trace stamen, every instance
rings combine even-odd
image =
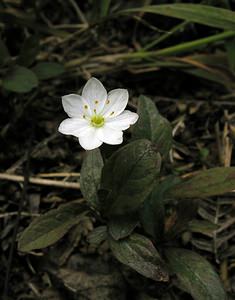
[[[83,108],[88,109],[88,106],[86,105],[83,106],[85,107]]]
[[[96,113],[96,109],[94,109],[95,114]]]
[[[110,115],[111,117],[114,113],[114,111],[110,113]]]
[[[106,104],[109,104],[110,102],[110,100],[106,100]]]
[[[98,104],[100,102],[97,100],[95,100],[95,104]]]

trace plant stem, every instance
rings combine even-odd
[[[225,31],[225,32],[217,34],[204,38],[199,39],[194,41],[187,42],[173,46],[159,50],[153,51],[145,51],[133,53],[123,54],[123,58],[139,58],[152,57],[163,56],[174,55],[188,51],[194,50],[211,43],[216,42],[233,37],[235,36],[235,31]]]

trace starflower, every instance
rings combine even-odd
[[[128,102],[128,91],[125,89],[114,89],[108,93],[100,81],[95,78],[90,78],[82,90],[82,95],[70,94],[62,97],[63,108],[70,118],[65,119],[60,125],[58,129],[61,133],[78,137],[80,145],[87,150],[91,150],[99,147],[104,143],[112,145],[121,144],[123,141],[123,130],[127,129],[138,120],[138,115],[125,109]]]

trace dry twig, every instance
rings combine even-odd
[[[76,189],[79,190],[80,188],[80,184],[77,182],[69,182],[54,180],[46,179],[35,177],[29,177],[29,183],[35,184],[37,185],[52,186],[62,188]],[[0,180],[5,180],[19,182],[24,182],[24,177],[19,175],[10,174],[4,173],[0,173]]]

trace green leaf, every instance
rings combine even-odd
[[[217,195],[221,195],[225,193],[230,192],[235,188],[235,167],[216,167],[218,168],[213,168],[203,171],[198,172],[197,174],[190,179],[187,179],[180,183],[173,186],[169,192],[169,196],[176,198],[196,198],[213,196]]]
[[[105,164],[102,172],[101,187],[104,190],[108,191],[106,199],[102,202],[103,213],[110,215],[116,215],[127,214],[131,212],[136,211],[152,190],[154,182],[160,172],[161,160],[159,153],[155,152],[154,148],[150,141],[146,140],[137,140],[121,148],[112,155]]]
[[[140,293],[136,299],[137,300],[157,300],[160,298],[154,298],[156,297],[153,298],[146,294],[142,293],[141,294]],[[168,298],[164,298],[164,300],[170,300]],[[161,300],[163,300],[162,297]],[[164,295],[165,297],[165,294]]]
[[[103,17],[107,16],[111,2],[111,0],[100,0],[101,4],[100,2],[100,16]]]
[[[88,211],[86,207],[77,202],[73,202],[68,204],[59,206],[59,208],[51,210],[45,214],[41,216],[31,223],[28,228],[24,231],[20,237],[18,246],[19,250],[24,252],[28,252],[32,250],[44,248],[49,246],[55,243],[67,233],[71,227],[77,224],[87,215]]]
[[[138,223],[138,219],[136,215],[124,215],[126,216],[113,217],[109,223],[108,226],[109,232],[113,239],[118,240],[126,237],[130,235],[137,225]]]
[[[20,65],[26,66],[27,67],[31,65],[34,61],[40,49],[39,40],[37,36],[33,35],[34,36],[31,36],[25,40],[21,48],[19,56],[17,60],[17,63]]]
[[[44,80],[54,78],[59,76],[64,73],[65,70],[63,65],[53,62],[40,62],[32,69],[35,73],[37,76],[39,80]]]
[[[168,190],[170,190],[172,186],[178,183],[179,179],[173,176],[169,176],[160,182],[157,182],[152,192],[149,196],[144,202],[143,206],[140,210],[140,219],[143,227],[146,233],[153,237],[158,242],[165,239],[164,235],[165,227],[165,204],[167,204],[167,194]]]
[[[235,30],[235,12],[230,10],[211,6],[206,5],[194,4],[182,4],[179,3],[175,4],[169,4],[144,6],[139,8],[133,9],[129,9],[122,12],[146,12],[163,15],[165,16],[179,18],[184,20],[222,29]]]
[[[7,48],[4,42],[0,39],[0,65],[4,65],[7,61],[11,59],[11,57]]]
[[[144,96],[140,96],[138,104],[138,109],[139,119],[137,123],[133,129],[133,138],[138,139],[143,138],[148,139],[154,143],[157,147],[158,151],[160,152],[162,156],[167,156],[172,146],[172,129],[170,124],[167,119],[166,119],[160,115],[153,101],[149,98]]]
[[[92,206],[98,207],[99,204],[97,191],[98,191],[100,185],[102,169],[103,167],[103,160],[99,149],[93,149],[95,150],[88,151],[86,152],[86,156],[83,162],[81,170],[81,176],[80,180],[81,188],[82,193],[87,202]]]
[[[166,229],[165,236],[164,235],[165,240],[169,240],[170,241],[176,239],[176,237],[181,235],[183,231],[184,231],[188,228],[188,223],[196,216],[198,208],[198,203],[199,202],[194,199],[190,201],[187,200],[189,199],[180,199],[182,200],[177,203],[174,213],[172,208],[171,220],[173,221],[167,223],[169,224]]]
[[[162,240],[164,233],[164,221],[165,217],[164,196],[164,191],[161,186],[158,182],[154,188],[152,192],[149,196],[144,202],[143,206],[140,210],[140,216],[141,222],[146,233],[147,233],[153,237],[156,241]]]
[[[88,242],[93,245],[96,246],[97,246],[108,238],[108,235],[107,226],[100,226],[96,228],[88,235]]]
[[[158,252],[152,243],[149,239],[141,235],[137,234],[130,235],[128,238],[116,241],[110,238],[110,245],[113,255],[122,263],[130,267],[139,273],[148,278],[150,278],[156,281],[168,281],[168,273],[165,268],[162,260]]]
[[[180,287],[187,292],[192,295],[193,299],[198,300],[224,300],[227,298],[224,290],[220,281],[219,277],[210,264],[206,259],[192,251],[186,250],[185,249],[171,248],[166,251],[166,256],[169,262],[170,268],[176,275],[180,283]]]
[[[108,13],[110,8],[111,0],[95,0],[97,1],[93,1],[92,10],[92,18],[95,19],[99,19],[107,17]]]
[[[6,75],[3,79],[3,87],[7,90],[12,91],[18,93],[25,93],[30,91],[34,88],[38,86],[38,80],[36,76],[32,71],[27,68],[20,66],[15,66],[9,70]]]
[[[188,69],[182,70],[186,73],[202,78],[221,84],[223,84],[225,87],[234,89],[235,87],[234,81],[233,80],[232,73],[229,73],[229,70],[222,70],[210,68],[206,69],[194,68],[195,69],[191,68],[193,69]]]
[[[235,39],[229,39],[231,40],[227,40],[225,44],[227,52],[227,55],[231,71],[234,73],[235,73]]]

